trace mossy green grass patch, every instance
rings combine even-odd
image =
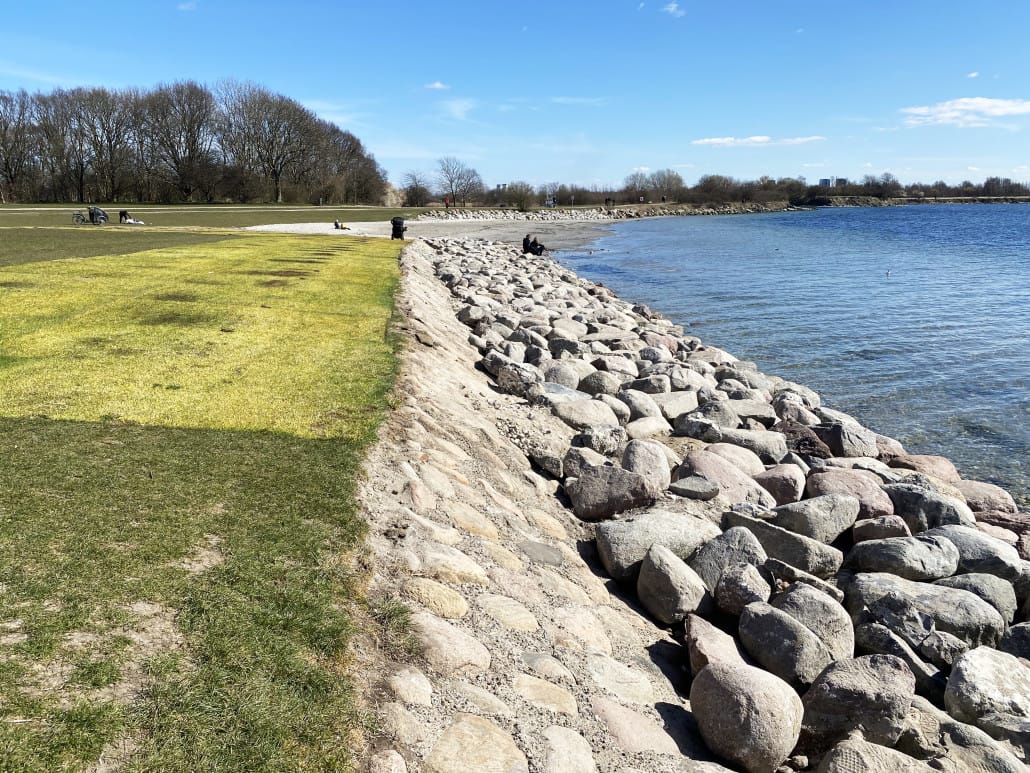
[[[349,559],[364,532],[353,495],[362,452],[372,439],[395,373],[394,344],[387,333],[397,279],[398,242],[344,238],[207,233],[205,241],[101,255],[2,265],[8,249],[0,245],[0,551],[5,555],[0,586],[0,769],[85,769],[102,759],[125,770],[347,770],[353,734],[361,728],[347,674],[346,646],[361,593]]]

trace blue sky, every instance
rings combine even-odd
[[[1030,182],[1030,1],[876,0],[869,2],[742,0],[733,3],[620,0],[483,0],[340,2],[205,0],[147,0],[94,3],[36,1],[5,4],[0,62],[0,89],[42,91],[79,86],[144,87],[191,78],[212,87],[225,78],[252,81],[297,100],[358,136],[398,184],[406,171],[434,172],[437,158],[454,155],[478,170],[487,185],[515,181],[618,185],[632,172],[674,168],[690,184],[706,173],[753,179],[760,176],[853,177],[891,172],[904,182],[980,180],[992,175]]]

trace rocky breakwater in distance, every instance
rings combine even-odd
[[[456,221],[488,221],[505,220],[517,222],[603,222],[652,217],[709,215],[754,214],[766,212],[793,211],[802,208],[792,207],[786,201],[762,203],[733,203],[713,205],[669,204],[648,204],[590,208],[547,209],[523,211],[512,209],[492,209],[488,210],[451,208],[427,210],[419,214],[417,221],[451,220]]]
[[[691,337],[644,306],[627,303],[546,258],[525,257],[509,243],[433,239],[404,250],[402,310],[410,340],[398,393],[404,396],[370,458],[363,494],[376,562],[375,593],[401,595],[412,609],[411,627],[421,655],[386,664],[378,703],[382,729],[370,761],[375,771],[913,771],[1024,771],[1030,746],[1030,518],[997,486],[962,479],[947,458],[906,453],[899,443],[822,404],[818,395]]]

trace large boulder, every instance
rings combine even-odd
[[[850,737],[837,744],[822,758],[816,773],[933,773],[934,769],[927,764],[900,752],[882,745],[868,742],[859,737]]]
[[[722,442],[738,445],[752,451],[768,464],[778,464],[787,454],[789,450],[784,435],[778,432],[765,430],[733,429],[722,428],[721,433]]]
[[[714,454],[726,460],[746,475],[750,477],[762,473],[765,467],[760,457],[752,451],[741,446],[728,443],[718,442],[709,445],[703,449],[705,452]]]
[[[889,593],[896,593],[908,600],[916,609],[932,618],[937,629],[954,635],[971,647],[976,647],[985,644],[992,646],[996,644],[1005,628],[1005,622],[995,608],[975,595],[964,590],[908,580],[887,573],[859,573],[852,577],[845,590],[845,606],[856,621],[861,612]]]
[[[752,773],[770,773],[786,760],[796,743],[800,731],[803,709],[800,699],[791,687],[771,674],[750,666],[716,662],[704,668],[691,685],[690,704],[701,735],[706,744],[714,753]]]
[[[623,451],[622,462],[623,468],[641,475],[645,478],[652,492],[656,496],[667,489],[671,481],[671,473],[665,449],[659,442],[651,440],[630,440]]]
[[[890,498],[881,487],[879,478],[873,473],[867,471],[829,467],[822,470],[813,471],[808,477],[806,484],[806,496],[810,498],[828,494],[850,495],[858,499],[860,504],[858,519],[864,519],[894,514],[894,506]]]
[[[855,629],[856,652],[864,654],[874,654],[889,655],[900,658],[914,676],[917,693],[928,698],[936,703],[941,703],[946,685],[946,677],[938,667],[925,661],[896,633],[880,623],[873,622],[857,625]]]
[[[716,586],[714,593],[715,602],[719,609],[734,616],[739,616],[747,605],[756,602],[768,602],[771,595],[771,587],[757,567],[750,563],[737,563],[726,567],[723,571]]]
[[[932,761],[934,769],[949,773],[1026,773],[1026,766],[1009,751],[977,727],[955,720],[923,697],[915,696],[910,707],[908,726],[896,745],[898,750],[917,758]]]
[[[901,482],[885,484],[883,488],[892,501],[895,513],[901,516],[906,522],[913,534],[935,527],[948,524],[956,524],[970,526],[975,525],[975,516],[965,503],[954,497],[948,496],[928,487],[915,483]]]
[[[637,595],[642,605],[660,623],[670,625],[682,622],[688,614],[711,606],[711,599],[703,581],[685,562],[669,549],[659,544],[654,544],[649,548],[642,561],[637,581]]]
[[[709,590],[713,592],[723,572],[727,566],[743,562],[751,563],[760,566],[765,562],[767,555],[757,537],[748,529],[741,527],[732,527],[704,544],[688,559],[688,564],[702,579]]]
[[[942,537],[921,535],[916,537],[898,537],[860,542],[853,546],[846,559],[845,567],[857,572],[885,572],[911,580],[933,580],[951,576],[957,570],[959,563],[959,552],[953,543]]]
[[[928,530],[924,534],[942,537],[952,542],[959,552],[959,572],[992,574],[1006,580],[1013,580],[1021,574],[1021,560],[1017,550],[1006,542],[988,535],[974,528],[955,525],[947,525]]]
[[[753,475],[753,479],[773,495],[778,505],[795,503],[802,498],[806,481],[806,475],[802,468],[795,464],[776,464],[763,471]]]
[[[804,714],[798,749],[807,754],[820,754],[859,728],[866,740],[893,747],[903,731],[908,710],[915,693],[915,679],[902,659],[889,655],[866,655],[836,661],[822,672],[803,696]]]
[[[766,521],[733,511],[729,511],[723,514],[723,524],[726,529],[738,526],[746,527],[754,534],[769,556],[776,558],[821,578],[833,577],[840,568],[843,560],[843,554],[833,547],[787,530]]]
[[[559,418],[574,429],[581,430],[594,425],[612,425],[617,426],[619,422],[614,412],[603,401],[592,399],[574,399],[555,404],[552,408],[553,413]]]
[[[564,487],[572,505],[573,512],[583,520],[594,521],[610,518],[618,513],[654,503],[656,496],[653,486],[644,476],[618,467],[605,465],[588,467],[580,472],[579,477],[566,479]]]
[[[1015,591],[1011,583],[995,575],[982,573],[968,573],[937,580],[934,584],[966,590],[976,595],[996,608],[1007,624],[1012,624],[1018,607]]]
[[[828,446],[835,457],[877,457],[878,451],[875,433],[858,425],[841,423],[825,423],[811,427],[817,436]]]
[[[739,619],[739,634],[742,645],[751,658],[772,673],[794,686],[800,688],[810,685],[824,668],[833,661],[833,656],[816,634],[791,615],[766,603],[756,602],[745,607]]]
[[[750,661],[734,637],[718,628],[696,614],[688,614],[684,622],[684,642],[686,646],[692,675],[696,676],[709,664],[715,662],[739,665],[752,665]]]
[[[680,558],[686,560],[702,545],[720,534],[720,529],[709,520],[681,513],[655,509],[621,519],[602,523],[597,526],[595,532],[598,554],[608,574],[619,581],[635,581],[642,561],[649,548],[656,543],[668,548]]]
[[[945,694],[945,705],[949,714],[957,720],[977,725],[994,737],[988,725],[995,721],[991,714],[1000,717],[1010,716],[1023,720],[1030,719],[1030,670],[1014,656],[990,647],[978,647],[962,655],[956,662],[949,677]]]
[[[806,583],[798,582],[772,599],[771,605],[795,618],[813,632],[828,649],[834,660],[838,660],[852,657],[854,653],[854,630],[852,620],[841,604],[826,594]]]
[[[953,463],[945,457],[932,455],[907,454],[893,456],[888,463],[892,467],[920,472],[949,483],[955,484],[962,479]]]
[[[965,498],[967,504],[973,512],[990,511],[1016,513],[1018,509],[1011,494],[999,486],[984,482],[965,480],[959,480],[954,484]]]
[[[773,510],[774,516],[770,519],[773,524],[821,542],[829,544],[855,523],[860,510],[860,501],[852,495],[828,494],[792,503],[780,505]]]
[[[748,502],[768,507],[775,506],[775,499],[756,482],[729,462],[717,455],[699,449],[688,453],[675,473],[674,478],[678,479],[695,475],[706,479],[719,486],[720,494],[731,504]]]

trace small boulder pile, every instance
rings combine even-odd
[[[836,771],[1025,770],[1030,752],[1030,518],[1000,486],[965,480],[944,457],[908,453],[897,441],[873,432],[845,413],[825,407],[812,389],[773,376],[689,335],[645,306],[630,304],[546,258],[523,255],[508,244],[431,240],[436,274],[456,298],[457,312],[497,389],[523,398],[543,415],[514,438],[536,466],[554,479],[555,492],[582,521],[595,522],[596,554],[607,575],[631,590],[655,623],[676,632],[693,677],[689,699],[701,735],[714,754],[747,771],[802,770]]]

